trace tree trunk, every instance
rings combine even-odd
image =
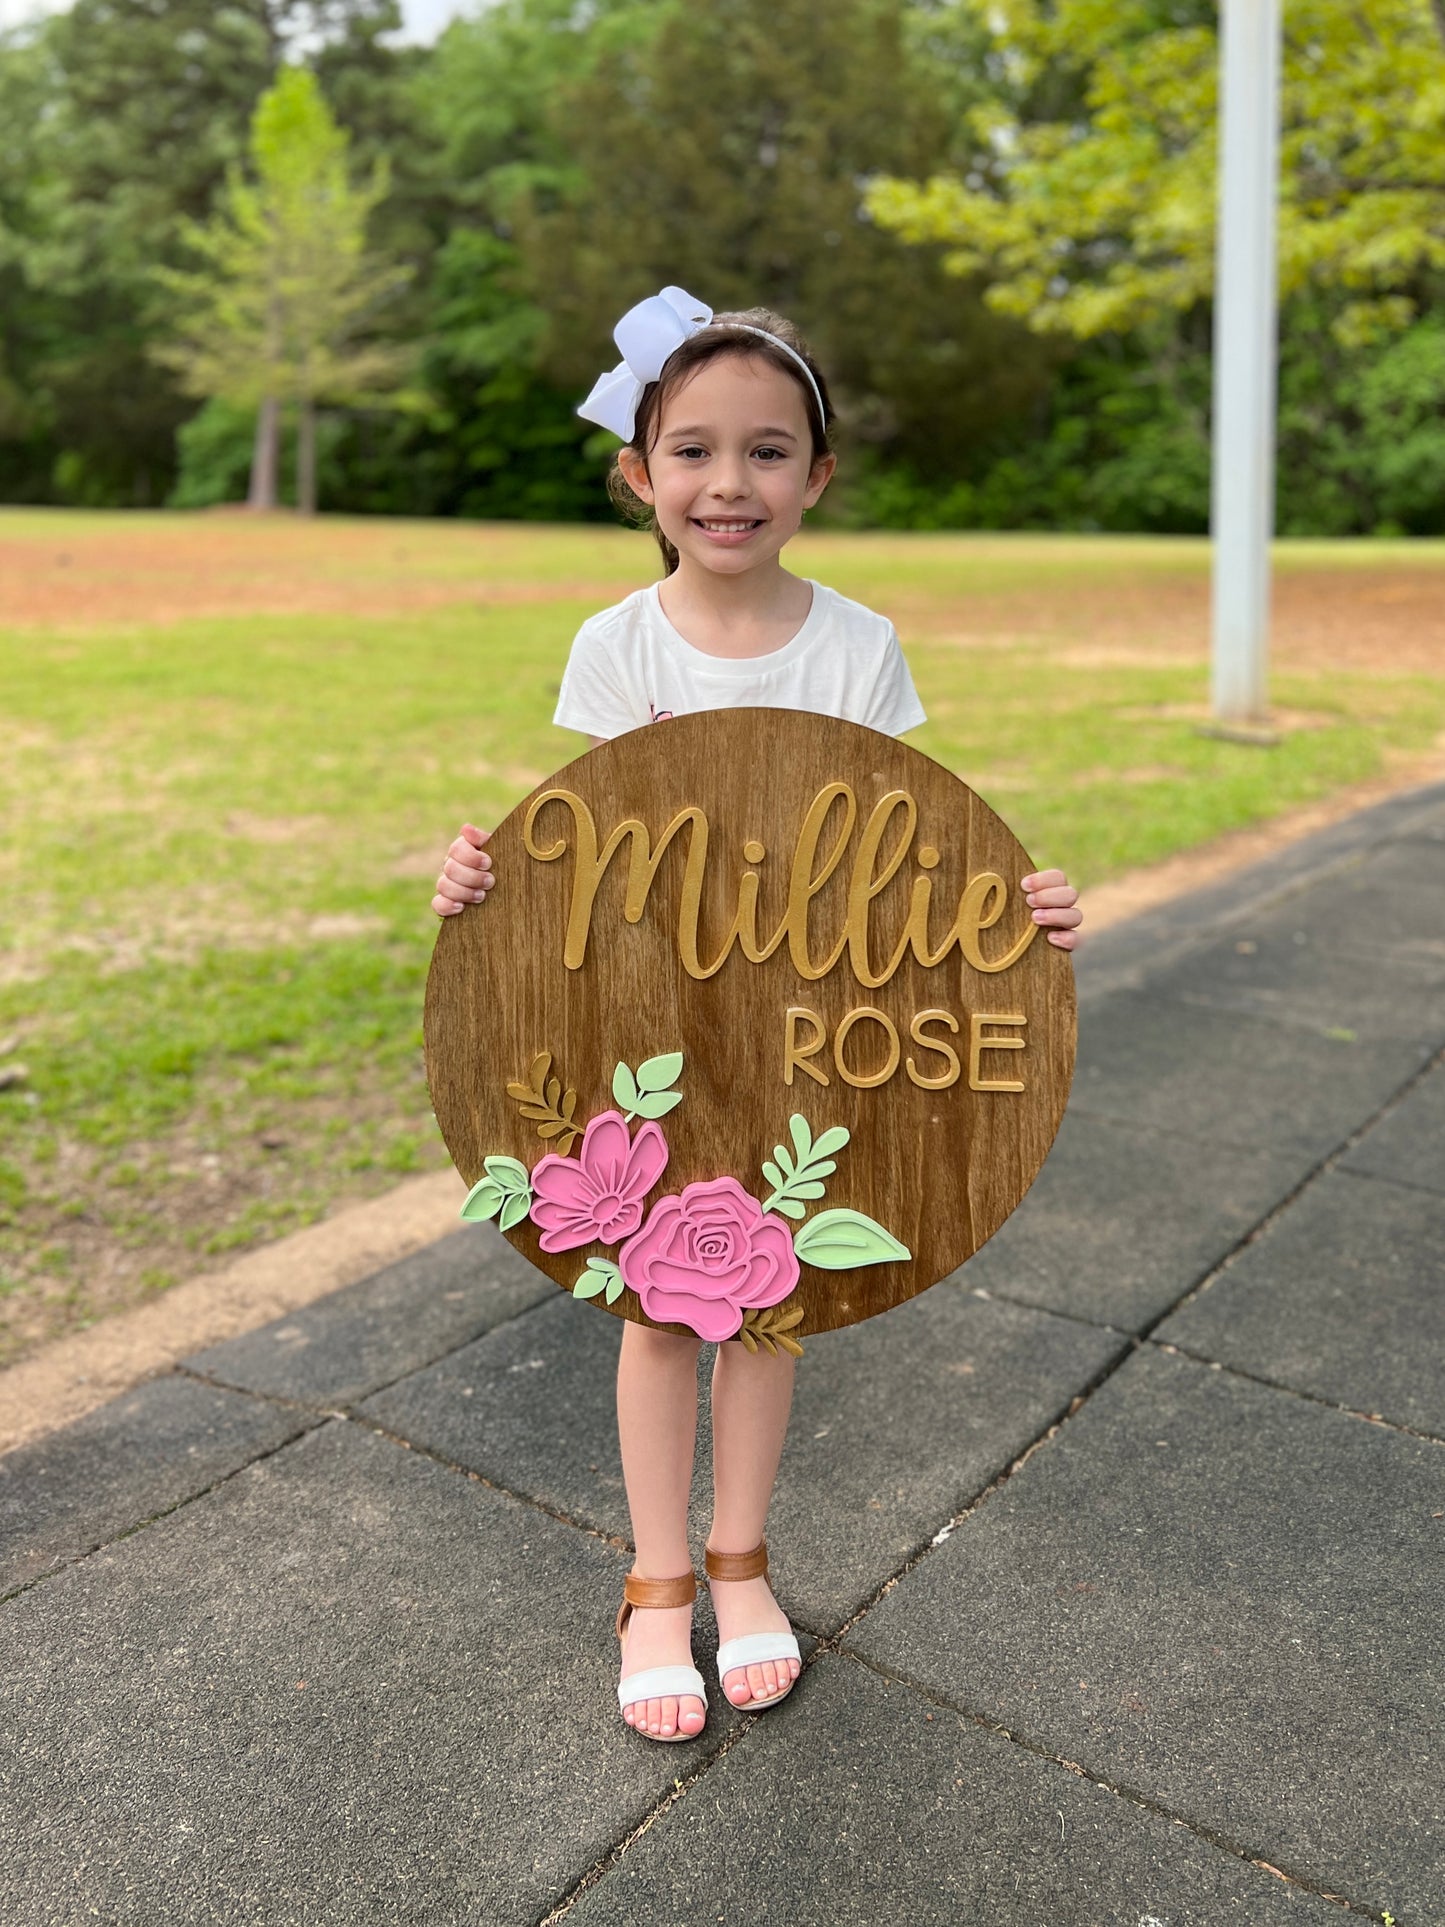
[[[304,515],[313,515],[316,510],[316,463],[315,408],[313,400],[308,396],[301,400],[299,410],[297,453],[297,510]]]
[[[267,396],[261,403],[258,410],[247,506],[254,510],[271,510],[277,506],[278,411],[275,397]]]

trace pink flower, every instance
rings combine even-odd
[[[551,1153],[541,1159],[530,1174],[533,1196],[529,1215],[540,1228],[542,1250],[555,1253],[595,1241],[614,1244],[637,1229],[643,1217],[643,1200],[665,1168],[669,1153],[663,1134],[656,1122],[646,1122],[633,1139],[621,1114],[615,1110],[598,1115],[587,1125],[579,1155],[576,1159]]]
[[[654,1323],[683,1323],[707,1340],[721,1342],[739,1331],[745,1310],[771,1306],[786,1297],[798,1281],[800,1269],[788,1228],[780,1219],[766,1213],[732,1176],[689,1184],[679,1196],[664,1197],[655,1204],[644,1227],[622,1246],[617,1259],[624,1283],[638,1293],[645,1313]]]

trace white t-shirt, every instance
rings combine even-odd
[[[737,706],[789,708],[846,719],[895,736],[926,720],[891,621],[810,579],[813,600],[802,626],[786,644],[761,656],[742,659],[717,657],[686,642],[663,612],[656,582],[585,620],[573,641],[554,717],[555,724],[605,739],[670,716]]]

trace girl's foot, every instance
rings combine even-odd
[[[765,1575],[750,1580],[710,1581],[720,1645],[731,1639],[759,1633],[791,1633],[791,1624],[776,1602]],[[783,1692],[800,1673],[801,1662],[790,1657],[728,1670],[723,1679],[723,1689],[731,1704],[745,1708],[753,1699],[768,1700]]]
[[[671,1608],[634,1608],[627,1621],[623,1636],[621,1679],[661,1665],[692,1665],[691,1638],[691,1606]],[[705,1719],[705,1703],[693,1694],[680,1697],[637,1701],[623,1710],[622,1718],[637,1730],[667,1737],[678,1732],[691,1736],[701,1732]]]

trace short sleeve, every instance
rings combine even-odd
[[[895,630],[889,623],[887,641],[872,693],[865,721],[868,726],[884,733],[896,736],[927,720],[915,688]]]
[[[607,740],[631,730],[649,718],[637,716],[611,650],[589,621],[583,624],[574,640],[564,672],[553,721],[555,725]]]

